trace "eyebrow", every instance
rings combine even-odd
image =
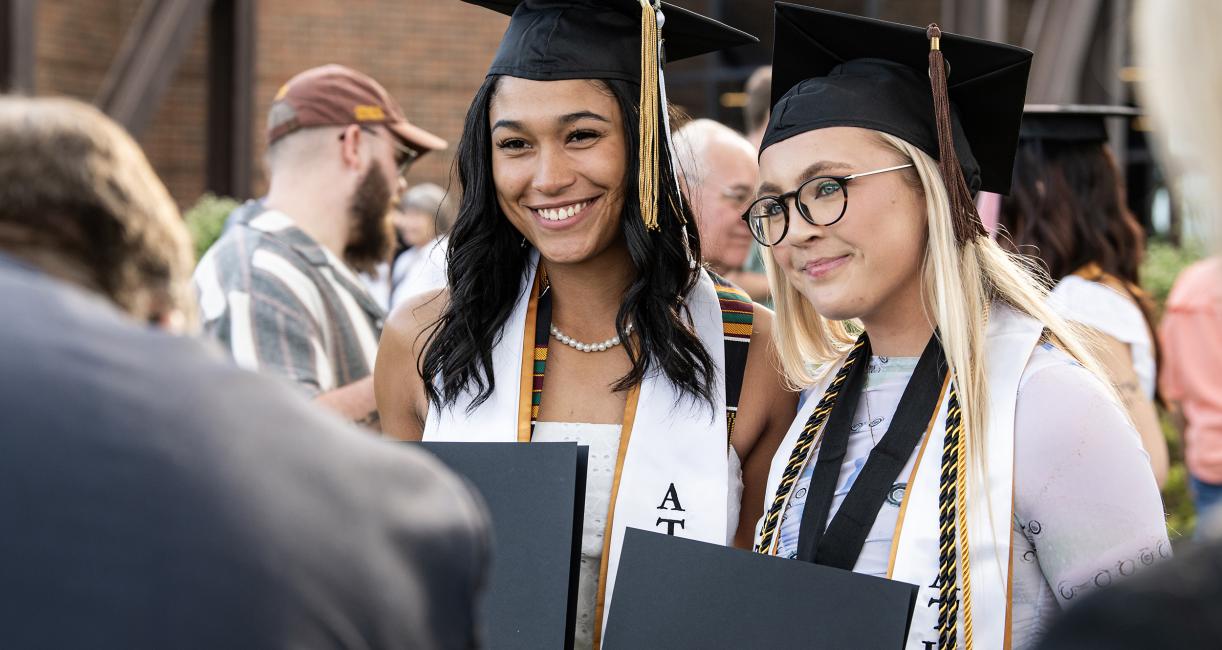
[[[590,119],[610,124],[610,120],[604,116],[591,111],[579,111],[560,116],[556,121],[559,125],[568,125],[584,119]],[[507,128],[522,131],[526,130],[522,122],[514,120],[506,120],[502,119],[494,123],[491,130],[494,131],[500,128]]]
[[[848,163],[837,161],[818,161],[809,166],[798,176],[797,185],[800,185],[810,179],[822,175],[828,175],[829,172],[836,171],[847,171],[853,167]],[[765,182],[760,185],[757,194],[758,196],[773,195],[777,195],[783,193],[782,189],[776,185],[771,183]]]
[[[577,112],[568,114],[559,118],[558,122],[565,125],[574,123],[583,119],[591,119],[607,123],[611,123],[609,119],[601,115],[591,111],[579,111]]]

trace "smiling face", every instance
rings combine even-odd
[[[562,265],[587,261],[614,249],[626,249],[621,229],[627,160],[623,118],[616,99],[604,85],[588,80],[537,81],[503,76],[489,108],[492,146],[492,170],[499,206],[511,223],[538,249],[545,260]]]
[[[868,325],[887,310],[920,308],[922,265],[927,237],[924,198],[911,168],[864,177],[847,182],[847,208],[842,219],[830,226],[813,226],[800,216],[791,198],[789,205],[789,229],[783,240],[771,248],[774,260],[787,279],[823,317],[835,320],[859,318]],[[871,131],[852,127],[833,127],[806,132],[766,148],[760,158],[760,195],[776,195],[794,190],[807,179],[823,175],[841,176],[872,171],[909,162]]]

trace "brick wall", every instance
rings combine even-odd
[[[456,144],[469,101],[483,79],[507,20],[483,9],[452,0],[353,0],[342,4],[329,0],[258,0],[256,21],[255,156],[255,192],[266,189],[261,160],[265,143],[262,127],[275,90],[296,73],[316,65],[334,62],[352,66],[378,79],[403,105],[411,121]],[[36,93],[66,95],[92,102],[141,0],[65,0],[38,4],[36,47]],[[139,139],[153,165],[181,206],[190,206],[203,191],[206,119],[206,24],[199,29],[153,119]],[[414,169],[415,180],[447,183],[452,160],[452,150],[428,156]]]
[[[449,176],[453,152],[469,102],[482,81],[508,20],[489,11],[452,0],[362,0],[339,3],[329,0],[261,0],[257,18],[259,35],[256,98],[256,113],[259,129],[257,156],[261,160],[264,142],[262,124],[275,92],[286,80],[303,69],[330,62],[352,66],[376,78],[400,102],[411,121],[451,142],[451,150],[428,155],[413,170],[413,180],[438,182],[444,186]],[[255,188],[261,192],[264,187],[261,170]]]
[[[376,77],[403,104],[410,120],[456,144],[471,97],[482,81],[507,21],[493,12],[452,0],[257,0],[256,32],[254,192],[261,193],[266,187],[262,165],[264,120],[272,98],[280,85],[300,70],[330,62],[346,64]],[[36,46],[36,93],[68,95],[92,101],[142,0],[45,0],[38,3]],[[139,137],[153,165],[181,206],[191,205],[204,190],[206,107],[206,24],[199,29],[148,129]],[[718,93],[739,88],[737,80],[723,80],[711,94],[694,77],[718,64],[714,57],[704,57],[667,67],[674,80],[672,96],[698,117],[712,108],[720,118],[734,124],[738,114],[716,107]],[[770,0],[680,0],[680,5],[704,12],[731,1],[730,15],[768,24],[740,23],[768,38]],[[925,23],[937,9],[941,0],[912,0],[883,3],[887,19]],[[414,170],[415,180],[448,183],[453,150],[428,155]],[[767,61],[766,43],[757,53],[747,48],[722,59],[722,64],[741,67],[744,80],[754,60]],[[826,0],[827,7],[850,11],[860,10],[861,0]],[[1024,17],[1031,0],[1013,2]],[[1011,33],[1026,22],[1011,17]]]

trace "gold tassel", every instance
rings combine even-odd
[[[659,157],[658,126],[659,114],[658,59],[659,40],[656,10],[650,0],[641,0],[641,73],[639,109],[639,165],[638,188],[639,201],[643,220],[648,230],[658,230],[658,165]]]

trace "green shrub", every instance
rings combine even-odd
[[[189,231],[192,237],[197,261],[219,237],[226,219],[230,212],[239,206],[239,202],[229,197],[219,197],[207,192],[198,199],[196,203],[186,211],[184,217]]]
[[[1175,280],[1183,269],[1203,256],[1202,251],[1192,246],[1181,247],[1160,239],[1152,239],[1147,246],[1146,255],[1141,266],[1140,273],[1142,286],[1157,300],[1160,310],[1168,295]]]

